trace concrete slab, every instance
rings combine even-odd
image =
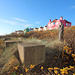
[[[11,40],[7,40],[9,41],[5,41],[5,48],[6,48],[15,43],[17,43],[21,41]]]
[[[33,64],[33,65],[37,65],[42,63],[45,62],[45,45],[38,44],[34,43],[19,43],[18,46],[18,50],[20,59],[23,65],[24,64],[27,66]]]

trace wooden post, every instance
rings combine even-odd
[[[62,41],[63,41],[63,37],[64,31],[64,25],[61,23],[59,26],[59,40]]]

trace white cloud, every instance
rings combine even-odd
[[[26,26],[32,26],[34,24],[23,24]]]
[[[34,24],[29,24],[16,21],[7,20],[3,19],[0,19],[0,22],[3,23],[11,25],[19,25],[27,27],[32,26]]]
[[[25,27],[30,27],[34,24],[29,24],[22,23],[18,24],[21,25]]]
[[[35,22],[36,24],[40,24],[42,22]]]
[[[75,5],[70,6],[73,8],[75,8]]]
[[[18,27],[14,29],[14,30],[18,28],[18,29],[23,28],[25,29],[27,27],[31,27],[33,24],[23,22],[10,20],[4,19],[0,19],[0,25],[4,25],[2,26],[6,25],[7,26],[8,25],[12,27],[13,27],[13,28],[10,29],[6,28],[5,29],[7,30],[3,31],[5,30],[1,31],[0,29],[0,36],[3,35],[5,35],[7,33],[11,34],[9,33],[12,31],[15,26],[16,27]]]
[[[16,20],[22,22],[27,22],[29,21],[18,18],[13,18],[11,19]]]
[[[6,20],[4,19],[0,19],[0,22],[8,24],[15,25],[19,23],[15,21]]]

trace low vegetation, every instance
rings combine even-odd
[[[19,33],[19,38],[17,35],[16,38],[13,37],[10,39],[15,40],[19,40],[23,42],[30,43],[37,43],[44,44],[46,47],[46,57],[45,62],[36,66],[33,64],[32,64],[28,67],[24,66],[26,65],[21,65],[19,61],[14,54],[17,49],[17,44],[12,45],[5,50],[0,52],[1,53],[0,56],[0,61],[1,73],[3,73],[5,75],[21,75],[28,74],[33,75],[31,74],[35,75],[33,74],[38,75],[36,74],[43,75],[53,75],[51,74],[56,75],[74,75],[75,73],[75,52],[74,54],[75,46],[75,26],[71,26],[73,27],[65,28],[64,33],[64,41],[62,42],[61,43],[58,39],[58,30],[44,31],[42,31],[38,32],[40,31],[33,32],[33,31],[26,33],[25,37],[22,33],[21,35],[23,35],[21,38]],[[14,63],[16,64],[13,64]]]

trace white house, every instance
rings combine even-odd
[[[19,34],[24,32],[21,30],[15,31],[16,34]]]
[[[43,31],[43,27],[41,27],[43,26],[39,27],[38,31]]]
[[[43,31],[46,31],[47,30],[47,26],[44,26],[43,29]]]
[[[38,27],[37,29],[35,26],[34,31],[38,31]]]

